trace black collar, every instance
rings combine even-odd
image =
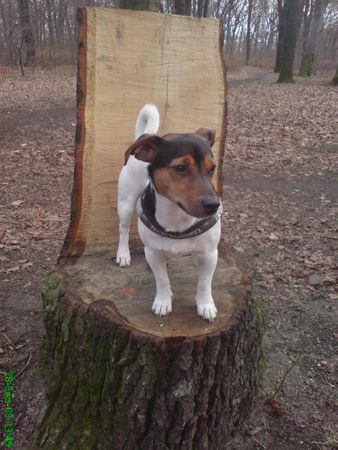
[[[221,216],[221,206],[216,213],[201,220],[182,232],[170,231],[166,231],[157,221],[155,217],[155,211],[156,199],[154,189],[149,182],[140,198],[137,205],[137,213],[139,218],[144,224],[148,228],[155,233],[167,238],[176,239],[184,239],[197,236],[207,231],[217,223]]]

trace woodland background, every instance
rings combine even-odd
[[[0,65],[21,65],[22,73],[25,65],[35,64],[46,66],[75,63],[77,54],[76,42],[77,26],[76,15],[78,6],[141,9],[164,12],[170,14],[182,14],[190,16],[219,18],[223,20],[225,40],[224,49],[229,65],[252,64],[267,68],[273,67],[279,72],[280,57],[284,47],[286,58],[292,65],[295,57],[296,66],[302,70],[304,75],[313,74],[313,67],[308,68],[309,58],[316,61],[320,67],[331,67],[337,62],[338,32],[338,0],[86,0],[0,0]]]

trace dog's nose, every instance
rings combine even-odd
[[[218,209],[220,205],[220,202],[218,198],[213,196],[202,196],[202,204],[206,213],[211,214],[215,213]]]

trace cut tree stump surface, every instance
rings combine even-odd
[[[132,266],[122,269],[114,265],[109,254],[97,256],[83,256],[78,259],[69,258],[65,264],[59,265],[43,287],[45,334],[42,355],[42,364],[47,383],[48,404],[38,421],[30,449],[60,450],[128,449],[153,450],[222,450],[234,430],[241,425],[250,412],[259,384],[261,321],[250,292],[250,283],[241,265],[234,254],[222,246],[212,288],[219,314],[213,324],[198,318],[194,299],[197,275],[193,257],[176,258],[169,263],[169,270],[174,296],[172,313],[166,317],[155,317],[151,310],[155,289],[153,275],[147,271],[143,255],[133,255]]]
[[[143,254],[133,255],[132,264],[126,268],[117,267],[112,261],[110,255],[81,257],[75,265],[71,264],[65,265],[62,270],[64,277],[64,291],[71,296],[87,304],[95,304],[97,308],[109,313],[116,319],[116,315],[127,325],[141,332],[161,337],[191,337],[214,333],[226,329],[236,308],[242,306],[242,300],[249,290],[249,283],[243,271],[241,271],[233,254],[229,252],[220,256],[213,280],[213,294],[218,313],[216,320],[212,323],[203,320],[197,315],[194,297],[196,290],[198,273],[194,256],[177,257],[171,260],[168,266],[173,294],[173,312],[167,316],[159,318],[152,313],[151,308],[155,293],[155,282],[153,274],[146,270],[146,263]]]

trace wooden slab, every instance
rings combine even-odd
[[[105,314],[111,313],[114,318],[118,315],[129,328],[163,338],[180,336],[189,337],[208,335],[227,329],[236,308],[241,308],[242,300],[249,291],[249,282],[245,273],[232,253],[228,251],[220,256],[213,280],[213,294],[218,313],[215,323],[210,323],[197,316],[194,298],[197,284],[197,268],[195,258],[191,256],[173,258],[169,264],[169,275],[173,292],[173,312],[165,317],[159,317],[154,315],[151,310],[152,304],[155,294],[155,282],[153,274],[147,270],[144,255],[137,255],[133,257],[132,265],[126,268],[121,268],[114,265],[109,255],[101,256],[86,256],[79,258],[76,264],[69,264],[62,268],[63,278],[63,289],[67,296],[73,297],[88,305],[93,305]]]
[[[213,149],[219,168],[214,180],[220,194],[222,185],[221,175],[221,164],[224,150],[225,128],[225,89],[224,64],[221,51],[222,34],[219,21],[178,16],[168,16],[155,13],[120,10],[81,8],[79,18],[78,99],[75,176],[72,203],[72,215],[71,222],[62,252],[60,257],[94,254],[106,251],[115,252],[118,238],[117,193],[117,179],[124,160],[124,152],[128,145],[133,142],[135,123],[138,113],[146,102],[154,103],[159,109],[161,117],[160,134],[171,132],[192,132],[202,126],[217,130],[216,142]],[[137,245],[137,231],[134,223],[131,233],[132,247]]]

